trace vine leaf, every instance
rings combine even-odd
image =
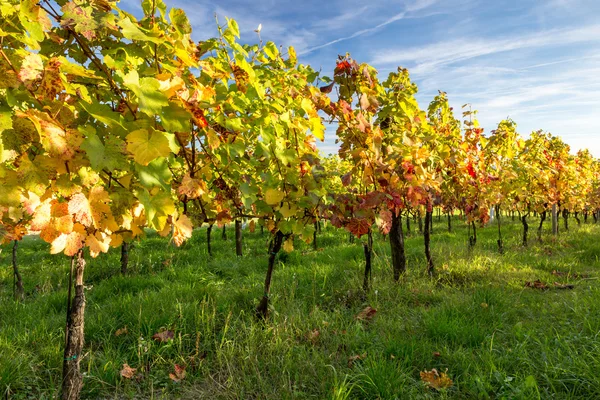
[[[164,133],[150,128],[149,130],[145,129],[136,130],[127,135],[127,149],[133,156],[135,161],[140,164],[145,166],[158,157],[165,157],[169,155],[171,151],[168,140]]]

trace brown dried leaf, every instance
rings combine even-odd
[[[438,390],[451,387],[453,385],[453,381],[449,378],[446,372],[442,372],[441,375],[435,368],[430,371],[425,370],[420,373],[421,380],[427,385],[433,389]]]
[[[367,357],[367,353],[366,352],[361,355],[355,355],[348,358],[348,367],[351,368],[353,367],[355,361],[362,360]]]
[[[314,346],[318,340],[320,336],[320,331],[316,329],[314,329],[307,334],[307,338]]]
[[[325,93],[326,94],[331,93],[332,90],[335,83],[336,82],[333,82],[328,85],[321,87],[320,88],[321,93]]]
[[[174,332],[169,330],[164,330],[153,335],[152,338],[156,341],[161,343],[171,341],[174,337]]]
[[[121,369],[120,374],[123,378],[128,379],[132,379],[135,375],[137,371],[137,369],[135,368],[131,368],[126,362],[123,366],[122,371]]]
[[[547,290],[548,288],[548,286],[544,283],[539,280],[535,280],[537,281],[531,282],[529,281],[525,282],[525,287],[528,287],[543,290]]]
[[[117,337],[128,333],[128,329],[127,326],[123,326],[125,327],[116,330],[115,335]]]
[[[355,319],[369,321],[373,319],[373,318],[377,312],[378,311],[370,306],[365,307],[360,313],[356,315]]]

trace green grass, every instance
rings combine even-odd
[[[350,245],[347,234],[329,227],[319,236],[319,252],[296,240],[296,251],[280,255],[273,279],[270,319],[265,323],[254,321],[253,310],[261,293],[267,261],[265,234],[245,232],[244,258],[235,257],[233,229],[228,230],[229,241],[221,241],[220,230],[213,232],[213,259],[207,257],[204,228],[181,248],[169,247],[167,240],[151,234],[131,251],[129,276],[119,274],[119,250],[87,261],[86,343],[82,368],[85,373],[83,398],[286,399],[422,399],[535,399],[600,398],[600,288],[597,271],[600,266],[600,226],[571,224],[571,231],[539,244],[534,238],[536,225],[532,217],[529,248],[520,247],[521,225],[505,217],[505,255],[497,254],[495,226],[478,230],[477,248],[468,252],[465,226],[455,219],[453,233],[446,233],[445,220],[435,220],[432,248],[437,270],[435,279],[426,277],[422,237],[414,233],[406,241],[409,270],[399,284],[393,284],[388,243],[375,233],[373,289],[365,299],[361,291],[363,256],[360,240]],[[0,394],[9,399],[50,399],[59,394],[69,261],[66,257],[48,255],[48,246],[35,237],[27,237],[19,249],[19,262],[28,298],[22,304],[12,301],[12,273],[9,247],[3,247],[0,259]],[[418,372],[434,368],[448,373],[455,385],[439,393],[424,386]],[[526,281],[574,283],[575,290],[539,290],[523,287]],[[353,317],[368,304],[379,310],[371,323],[359,322]],[[174,341],[159,344],[150,338],[163,328],[176,332]],[[186,365],[187,377],[179,384],[168,378],[175,364]],[[124,362],[141,372],[139,379],[127,380],[119,376]],[[367,353],[365,358],[349,365],[348,357]],[[571,276],[553,276],[552,270],[570,272]],[[115,337],[116,330],[126,327],[129,333]],[[316,338],[309,335],[314,329],[320,332]]]

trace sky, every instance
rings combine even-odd
[[[168,7],[182,8],[188,16],[193,28],[193,40],[202,40],[215,35],[215,14],[222,24],[228,16],[239,23],[243,42],[254,43],[258,41],[255,29],[262,24],[261,39],[285,46],[294,46],[301,62],[332,77],[337,55],[349,52],[357,62],[367,62],[377,69],[382,80],[399,66],[408,68],[412,79],[419,87],[417,99],[424,110],[439,90],[446,91],[458,118],[462,104],[469,103],[478,111],[479,122],[489,134],[502,119],[511,118],[516,122],[519,133],[526,137],[530,132],[541,129],[563,138],[573,152],[586,147],[600,159],[600,0],[397,0],[385,1],[327,0],[257,0],[249,1],[231,0],[209,1],[187,0],[164,0]],[[325,141],[318,146],[325,153],[336,153],[335,128],[327,129]],[[124,9],[140,9],[138,0],[126,0],[121,3]]]

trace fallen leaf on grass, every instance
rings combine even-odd
[[[488,308],[488,304],[484,302],[479,305],[483,308]]]
[[[427,385],[433,389],[438,390],[451,387],[453,385],[453,381],[449,378],[446,372],[442,372],[441,375],[435,368],[430,371],[425,370],[420,373],[421,380]]]
[[[575,286],[571,284],[562,284],[558,282],[554,282],[553,284],[556,289],[574,289]]]
[[[364,320],[368,321],[372,320],[375,315],[378,311],[370,306],[365,307],[360,313],[356,315],[355,319],[360,320]]]
[[[125,327],[118,329],[115,332],[115,336],[117,336],[117,337],[128,333],[128,329],[126,325]]]
[[[548,289],[548,286],[544,283],[539,280],[535,280],[537,281],[531,282],[529,281],[525,282],[525,287],[529,287],[537,289],[546,290]]]
[[[313,345],[317,343],[319,336],[320,338],[320,331],[316,329],[314,329],[307,334],[307,338]]]
[[[348,358],[348,367],[351,368],[353,367],[355,361],[362,360],[367,357],[367,353],[366,352],[361,355],[355,355]]]
[[[174,332],[173,332],[169,330],[164,330],[153,335],[152,338],[153,339],[158,342],[167,342],[173,339],[174,337]]]
[[[176,364],[175,363],[174,369],[174,373],[170,373],[168,377],[176,383],[177,383],[184,379],[186,376],[185,366],[180,366]]]
[[[436,351],[434,352],[433,353],[433,357],[437,358],[441,357],[441,353],[437,351]]]
[[[131,368],[126,362],[123,366],[122,370],[120,371],[120,375],[124,378],[128,379],[132,379],[135,375],[137,371],[137,369],[135,368]]]

